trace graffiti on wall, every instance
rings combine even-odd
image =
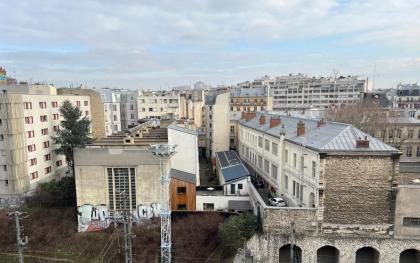
[[[111,223],[121,221],[122,217],[122,213],[118,211],[109,211],[108,207],[104,204],[94,205],[89,204],[85,204],[78,207],[78,232],[91,232],[100,231],[105,229],[109,227]],[[160,204],[154,203],[149,204],[142,204],[137,206],[136,210],[131,211],[133,223],[138,223],[142,220],[152,219],[159,216],[160,208]]]

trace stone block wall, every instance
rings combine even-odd
[[[325,192],[323,221],[327,223],[340,224],[364,224],[371,225],[392,223],[391,199],[391,181],[394,175],[394,165],[392,157],[388,156],[327,156],[325,164]]]
[[[263,221],[263,228],[264,232],[275,233],[290,233],[291,225],[292,221],[294,224],[294,229],[297,234],[305,233],[307,234],[316,231],[316,209],[300,208],[279,208],[267,207],[264,208]]]

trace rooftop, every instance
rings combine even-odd
[[[239,158],[235,151],[229,151],[217,152],[216,155],[217,161],[220,168],[220,171],[223,177],[226,184],[234,182],[245,178],[250,175],[249,171],[248,171]]]
[[[360,153],[364,152],[390,155],[393,154],[400,154],[399,150],[391,146],[384,143],[380,140],[375,138],[348,124],[335,122],[323,121],[320,126],[319,120],[281,115],[276,115],[264,113],[257,113],[255,117],[249,120],[243,119],[239,121],[241,125],[260,131],[275,137],[280,137],[281,132],[285,134],[285,140],[297,144],[301,145],[319,152],[331,153],[338,152],[356,152]],[[297,130],[298,121],[304,123],[304,133],[298,137]],[[280,118],[280,124],[270,128],[270,118]],[[357,147],[357,141],[364,140],[369,141],[368,147]],[[266,120],[264,124],[260,126],[259,117],[264,114]]]

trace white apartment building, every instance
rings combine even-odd
[[[137,91],[127,90],[122,90],[121,93],[121,123],[122,129],[127,129],[136,126],[138,123],[138,116],[137,99],[138,95]]]
[[[356,76],[322,77],[313,77],[301,74],[295,75],[291,74],[287,76],[281,76],[275,77],[265,76],[252,82],[244,82],[237,85],[241,87],[255,88],[266,87],[269,94],[268,105],[272,106],[273,110],[300,110],[314,108],[326,109],[332,106],[339,106],[343,104],[358,102],[362,97],[365,87],[365,79],[360,79]]]
[[[138,102],[138,119],[145,119],[152,118],[161,119],[165,115],[173,115],[173,119],[177,119],[179,115],[179,93],[172,91],[139,91],[137,100]]]
[[[121,115],[121,91],[117,89],[102,88],[97,90],[100,94],[104,107],[105,131],[106,136],[116,133],[122,130]]]
[[[353,169],[364,169],[368,164],[372,155],[387,155],[391,156],[400,154],[398,150],[367,134],[347,124],[306,119],[288,116],[279,116],[268,114],[257,114],[253,112],[244,112],[238,126],[239,156],[247,165],[255,180],[262,182],[273,196],[283,196],[291,206],[315,207],[322,206],[324,195],[323,191],[325,184],[324,177],[326,173],[325,167],[331,159],[354,158],[361,160],[367,159],[363,162],[359,161],[364,167],[342,167],[341,170],[355,171]]]
[[[79,106],[84,116],[90,116],[90,100],[88,96],[57,95],[55,87],[48,85],[13,85],[11,86],[0,86],[3,91],[0,97],[0,194],[20,194],[34,189],[39,182],[44,182],[62,175],[67,171],[67,168],[64,156],[55,154],[54,149],[58,146],[54,146],[52,138],[60,128],[60,121],[63,119],[59,112],[59,108],[66,99],[75,105]]]

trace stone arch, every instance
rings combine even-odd
[[[340,252],[336,247],[327,245],[322,247],[317,250],[317,263],[338,263],[339,261]]]
[[[379,260],[380,254],[377,249],[376,249],[372,247],[362,247],[356,251],[356,263],[379,263]]]
[[[290,261],[291,245],[289,244],[282,246],[279,251],[279,263],[290,263]],[[293,247],[293,263],[302,263],[302,250],[299,246],[295,245]]]
[[[420,262],[420,251],[416,249],[406,249],[400,253],[399,262],[400,263],[416,263]]]

